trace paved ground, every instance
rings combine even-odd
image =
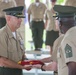
[[[23,70],[24,75],[53,75],[53,71],[44,71],[33,69],[29,71]]]

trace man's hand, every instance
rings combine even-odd
[[[32,66],[33,65],[24,65],[25,69],[27,70],[31,70]]]
[[[17,63],[25,67],[24,68],[24,69],[29,70],[31,70],[32,66],[35,65],[39,65],[37,64],[44,65],[44,63],[38,60],[26,60],[24,61],[20,61]]]
[[[41,69],[41,66],[43,65],[38,64],[36,65],[31,66],[34,68]]]
[[[17,63],[23,66],[26,65],[32,65],[39,64],[44,65],[44,63],[38,60],[26,60],[24,61],[20,61]]]

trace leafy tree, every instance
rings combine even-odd
[[[62,4],[64,2],[64,0],[57,0],[57,4]],[[35,0],[30,0],[31,1],[31,3],[34,2]],[[42,3],[44,0],[40,0]],[[50,1],[48,0],[48,1]],[[46,0],[47,1],[47,0]]]
[[[31,3],[35,1],[36,0],[31,0]]]
[[[64,1],[65,0],[57,0],[57,4],[62,4]]]

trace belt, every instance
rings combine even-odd
[[[0,69],[6,69],[10,70],[8,69],[13,70],[19,70],[21,69],[13,68],[9,68],[4,66],[0,66]]]
[[[2,66],[0,66],[0,69],[4,69],[13,70],[22,70],[20,69],[14,68],[10,68]]]
[[[36,22],[43,21],[42,19],[35,19],[37,20],[32,20]]]
[[[0,75],[22,75],[22,70],[20,69],[12,68],[4,67],[0,67]]]

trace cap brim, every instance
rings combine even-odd
[[[70,6],[65,6],[59,5],[55,5],[53,9],[55,9],[53,10],[57,12],[56,13],[53,17],[63,18],[68,17],[69,18],[70,17],[74,17],[74,16],[76,12],[76,7]]]
[[[72,6],[67,6],[55,5],[53,9],[57,12],[60,13],[66,13],[66,15],[69,11],[69,13],[73,13],[76,12],[76,8]]]

